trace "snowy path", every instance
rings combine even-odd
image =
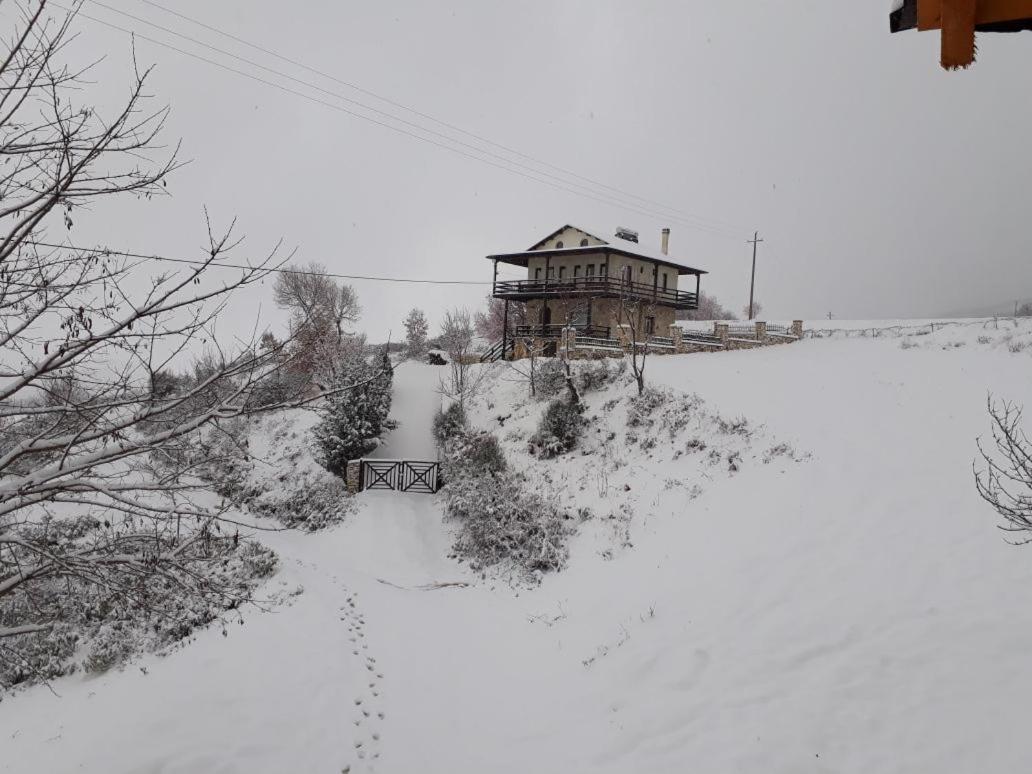
[[[394,375],[391,412],[391,418],[399,423],[398,427],[387,435],[383,444],[370,454],[369,458],[432,460],[436,459],[437,453],[431,431],[433,418],[441,406],[441,399],[437,390],[442,368],[413,361],[404,361],[396,367]]]

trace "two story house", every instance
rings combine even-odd
[[[618,326],[633,319],[638,337],[668,336],[678,309],[697,309],[701,275],[707,272],[671,260],[668,255],[669,229],[663,229],[659,251],[641,247],[636,232],[618,227],[611,238],[568,224],[557,229],[525,250],[486,256],[494,263],[493,296],[497,298],[525,304],[528,324],[516,330],[516,339],[532,339],[542,342],[546,354],[553,353],[564,328],[574,327],[577,336],[602,341],[618,341]],[[526,269],[526,279],[508,280],[498,278],[499,263]],[[511,342],[503,342],[500,349],[508,355],[514,349]]]

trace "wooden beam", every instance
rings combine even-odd
[[[980,25],[1027,19],[1032,19],[1032,0],[977,0],[976,4],[974,22],[976,26]],[[918,0],[917,11],[917,28],[923,31],[941,29],[944,0]]]
[[[977,0],[941,0],[941,66],[946,69],[956,69],[966,67],[973,63],[975,56],[975,36],[976,14],[978,4]]]
[[[924,31],[941,28],[941,0],[918,0],[917,9],[917,30]]]

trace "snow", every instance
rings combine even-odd
[[[578,525],[569,567],[532,589],[508,586],[503,576],[477,577],[447,557],[452,531],[433,497],[370,491],[346,523],[318,533],[276,532],[260,536],[281,555],[282,569],[267,588],[270,595],[305,589],[270,611],[246,610],[244,626],[215,627],[166,657],[144,657],[120,673],[56,680],[57,697],[40,687],[0,701],[0,772],[275,772],[296,771],[459,772],[951,772],[1027,770],[1032,751],[1024,720],[1032,677],[1025,665],[1032,642],[1032,549],[1007,546],[971,481],[975,437],[988,431],[986,395],[1023,400],[1032,370],[1032,325],[947,326],[934,332],[832,337],[752,350],[649,358],[650,383],[703,396],[706,407],[673,439],[660,427],[655,448],[623,444],[627,411],[602,405],[634,390],[627,383],[587,396],[599,432],[585,443],[593,451],[543,463],[526,455],[520,436],[532,427],[544,404],[524,401],[523,387],[502,364],[491,365],[490,391],[472,413],[480,424],[498,431],[512,463],[563,502],[589,505],[595,515]],[[406,363],[395,373],[398,430],[385,448],[391,458],[423,455],[436,391],[426,367]],[[689,435],[743,459],[739,471],[672,453]],[[751,435],[719,433],[714,415],[748,418]],[[764,463],[765,451],[783,442],[796,452]],[[608,464],[609,480],[584,475]]]

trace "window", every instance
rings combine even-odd
[[[595,264],[588,264],[586,267],[586,277],[593,277],[595,273]]]
[[[664,272],[662,275],[662,289],[667,292],[668,286],[668,275]]]
[[[566,267],[562,265],[559,269],[559,279],[562,280],[565,278],[566,272]]]
[[[581,266],[579,265],[575,265],[574,267],[573,274],[574,278],[579,278],[581,273]]]
[[[632,266],[624,266],[622,270],[622,278],[624,283],[629,285],[632,281]]]
[[[564,245],[563,241],[560,240],[556,242],[556,249],[561,249],[565,246]]]
[[[540,280],[541,276],[541,268],[539,267],[535,268],[535,272],[534,277],[535,280]]]
[[[554,277],[555,267],[548,267],[547,270],[547,279],[553,279]]]
[[[584,247],[589,245],[587,238],[580,240],[580,246]]]
[[[654,335],[655,331],[655,316],[647,316],[645,319],[645,331],[646,335],[650,336]]]
[[[599,271],[600,276],[606,277],[608,274],[608,263],[604,264],[600,264]]]

